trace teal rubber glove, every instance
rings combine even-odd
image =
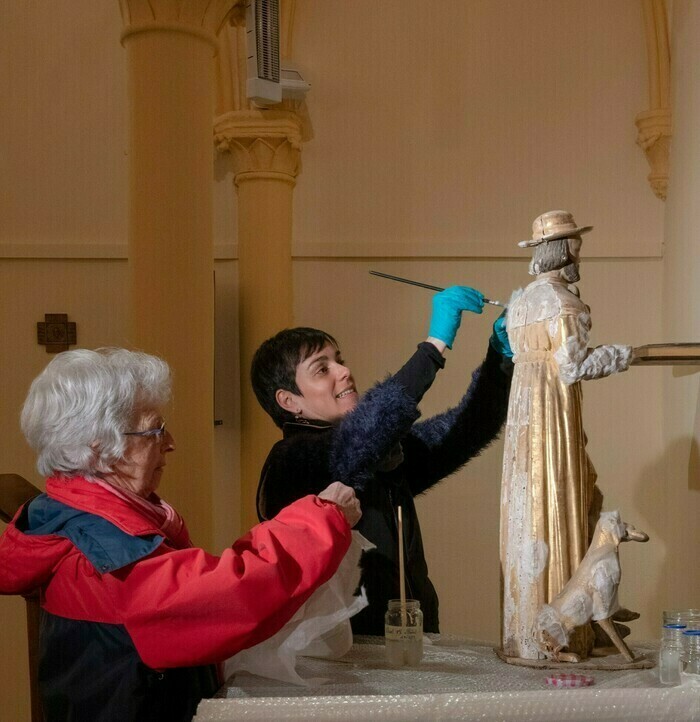
[[[462,312],[466,310],[481,315],[484,303],[484,297],[482,293],[472,288],[464,286],[451,286],[433,296],[432,303],[433,310],[430,323],[429,336],[442,341],[451,349],[461,321]]]
[[[490,345],[503,356],[509,358],[513,358],[513,353],[509,343],[506,327],[506,310],[494,322],[492,335],[490,339]]]

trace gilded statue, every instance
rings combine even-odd
[[[631,346],[609,345],[588,348],[592,317],[573,284],[579,280],[579,256],[583,235],[593,227],[579,227],[567,211],[550,211],[538,217],[533,224],[532,238],[518,244],[533,249],[529,272],[537,278],[523,290],[514,293],[509,305],[506,319],[509,342],[514,353],[514,369],[506,428],[502,478],[500,548],[502,583],[502,654],[508,658],[539,659],[545,657],[535,638],[536,617],[543,604],[551,604],[577,569],[589,545],[589,513],[598,495],[595,490],[596,473],[586,451],[586,438],[583,427],[581,381],[600,378],[628,369],[632,358]],[[567,650],[581,658],[587,657],[593,645],[593,633],[588,623],[570,632]]]

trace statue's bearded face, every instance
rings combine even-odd
[[[561,277],[569,283],[574,283],[579,280],[579,257],[582,241],[580,236],[567,239],[559,239],[536,246],[529,269],[530,275],[538,275],[559,269]]]
[[[579,259],[580,251],[582,245],[582,241],[581,237],[573,237],[575,238],[568,239],[569,257],[571,261],[577,264],[579,263]]]
[[[568,253],[570,263],[561,269],[561,276],[569,283],[574,283],[580,280],[579,266],[580,260],[580,251],[582,244],[582,240],[579,236],[574,238],[567,239]]]

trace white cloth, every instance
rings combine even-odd
[[[246,671],[259,676],[306,686],[322,684],[325,680],[321,678],[303,679],[296,671],[297,656],[310,656],[337,659],[350,650],[353,640],[349,619],[369,604],[363,587],[359,596],[353,596],[360,579],[359,561],[362,552],[375,547],[358,532],[353,531],[351,545],[333,577],[315,591],[307,601],[281,630],[268,639],[235,655],[225,662],[224,669],[226,678],[236,672]]]

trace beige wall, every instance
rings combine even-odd
[[[662,235],[662,204],[647,196],[645,157],[634,144],[634,117],[647,103],[646,54],[641,7],[639,0],[445,0],[429,3],[413,0],[334,2],[307,0],[297,3],[294,59],[307,70],[312,89],[308,101],[316,138],[305,148],[303,175],[296,192],[295,249],[301,255],[515,256],[513,245],[538,213],[562,206],[600,231],[585,240],[588,255],[624,256],[659,255]]]
[[[699,184],[689,165],[668,198],[677,208],[667,226],[667,241],[682,244],[670,264],[663,260],[664,206],[648,188],[646,160],[635,144],[634,116],[646,107],[646,49],[639,1],[455,0],[427,4],[416,0],[297,0],[294,54],[313,85],[308,104],[316,138],[305,146],[294,207],[294,321],[328,328],[337,337],[362,388],[400,366],[427,331],[430,293],[370,277],[373,268],[438,284],[471,283],[497,299],[528,282],[525,253],[515,247],[536,214],[555,207],[569,208],[580,222],[597,226],[584,240],[581,295],[593,307],[593,342],[648,343],[700,335],[686,292],[695,285],[683,273],[698,250],[682,243],[698,225],[683,215]],[[80,346],[126,343],[127,114],[124,53],[118,42],[121,25],[117,3],[59,0],[48,19],[42,3],[4,3],[0,8],[0,40],[10,63],[0,67],[2,149],[0,183],[0,331],[5,342],[0,379],[0,471],[19,472],[39,483],[17,425],[17,414],[28,384],[49,358],[35,342],[35,324],[48,312],[65,312],[77,322]],[[636,638],[654,637],[663,605],[699,605],[697,577],[667,571],[686,549],[679,530],[697,535],[698,482],[694,475],[668,472],[676,437],[691,437],[696,419],[697,377],[648,368],[584,385],[584,411],[590,451],[609,508],[620,508],[625,518],[651,534],[650,544],[623,547],[623,602],[644,615],[635,626]],[[498,634],[498,505],[501,447],[498,443],[418,503],[429,564],[441,598],[444,631],[494,641]],[[216,416],[225,422],[216,431],[214,537],[219,548],[238,531],[238,369],[234,196],[227,161],[214,161],[217,316]],[[423,405],[424,417],[456,402],[484,352],[495,310],[487,308],[483,317],[466,317],[453,353]],[[17,720],[28,719],[25,661],[20,654],[0,657],[0,707]],[[0,616],[22,651],[24,609],[18,599],[0,599]],[[699,112],[689,98],[682,110],[694,120]],[[688,15],[692,2],[675,2]]]
[[[700,250],[697,238],[697,231],[700,215],[697,199],[700,188],[700,141],[697,130],[700,113],[700,92],[696,72],[700,59],[697,37],[700,32],[700,4],[691,0],[675,0],[674,5],[674,37],[672,61],[676,70],[673,77],[672,94],[674,101],[674,139],[671,152],[672,175],[670,183],[665,229],[667,248],[664,261],[663,323],[665,336],[672,341],[700,338]],[[663,510],[670,536],[665,567],[664,587],[667,603],[679,606],[698,606],[700,594],[700,577],[692,562],[692,554],[700,545],[700,405],[698,367],[667,369],[663,376],[663,413],[664,465],[658,477],[666,488]]]

